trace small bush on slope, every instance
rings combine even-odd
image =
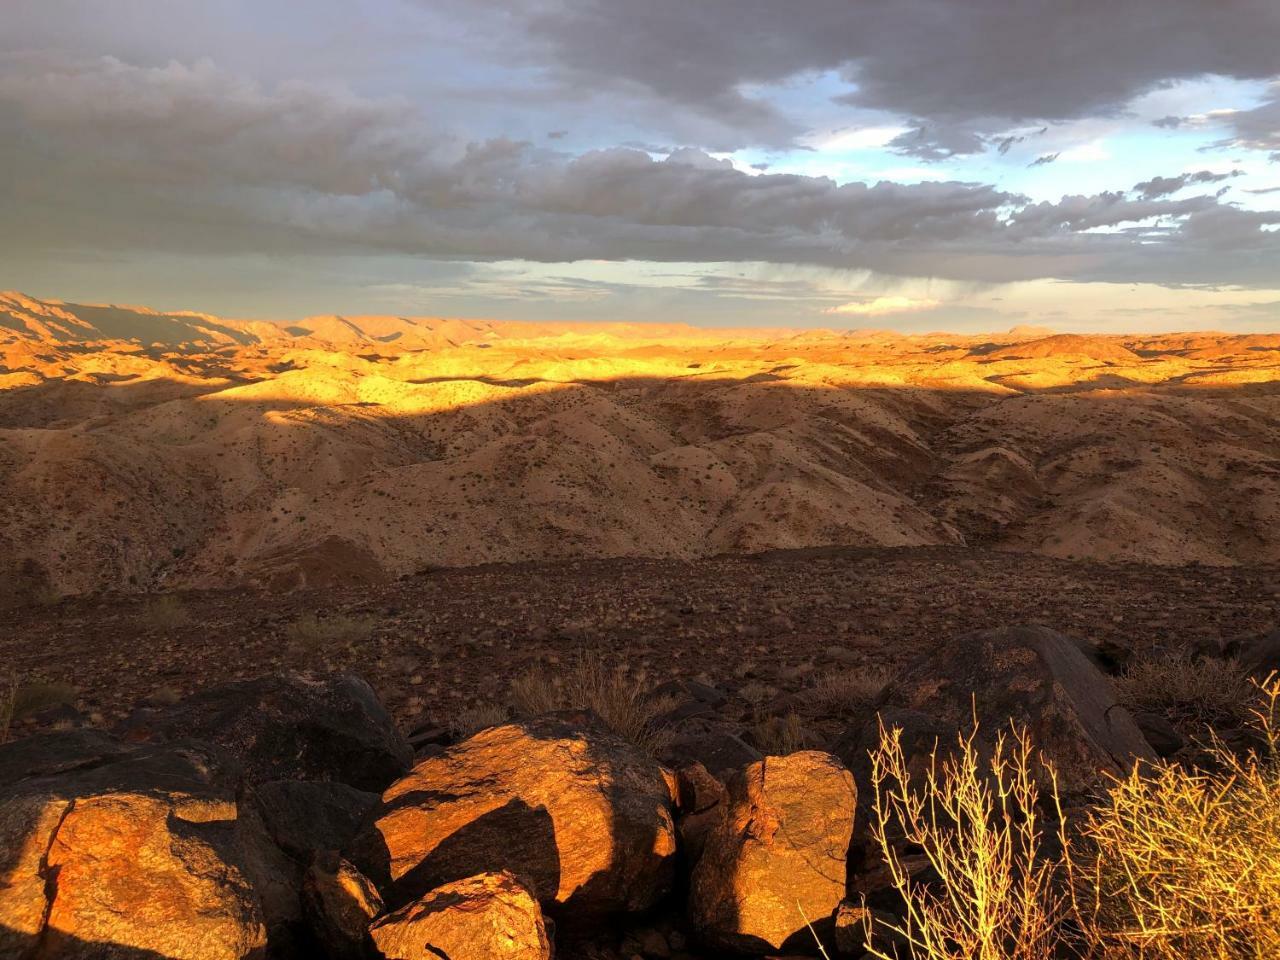
[[[1265,697],[1253,720],[1266,745],[1261,754],[1240,758],[1219,741],[1209,743],[1214,772],[1206,775],[1166,763],[1153,770],[1136,770],[1114,784],[1108,796],[1089,813],[1068,860],[1075,911],[1090,953],[1112,960],[1261,960],[1280,956],[1280,682],[1274,677],[1260,686]]]
[[[344,615],[337,615],[321,619],[312,613],[303,615],[287,626],[285,633],[292,646],[301,653],[314,655],[336,645],[352,645],[369,637],[376,622],[372,617],[352,617]]]
[[[1251,709],[1257,700],[1255,687],[1251,684],[1246,671],[1233,661],[1210,658],[1194,658],[1188,651],[1145,655],[1135,660],[1115,682],[1116,696],[1130,710],[1152,712],[1163,716],[1189,738],[1203,738],[1207,727],[1220,730],[1252,725]]]
[[[1045,855],[1041,821],[1037,812],[1040,790],[1032,772],[1039,766],[1026,732],[1015,728],[1010,736],[1000,735],[988,759],[983,759],[973,731],[959,736],[955,751],[944,759],[932,753],[922,784],[914,785],[901,744],[901,729],[881,730],[879,747],[870,754],[874,795],[870,830],[889,869],[892,883],[906,905],[902,924],[887,926],[868,912],[866,934],[870,955],[885,960],[897,960],[893,939],[910,943],[912,957],[926,960],[1050,960],[1061,943],[1060,922],[1066,904],[1055,881],[1059,861]],[[905,845],[924,854],[938,879],[928,885],[913,880],[899,850]]]
[[[6,742],[13,722],[52,706],[74,702],[78,691],[74,686],[63,683],[36,681],[21,684],[16,677],[0,682],[0,743]]]
[[[653,754],[659,753],[669,736],[669,730],[660,718],[674,706],[674,701],[666,697],[654,697],[620,672],[607,666],[597,654],[587,652],[573,666],[561,672],[553,672],[545,667],[514,680],[511,690],[513,706],[518,715],[529,718],[564,709],[588,709],[596,713],[609,729]]]

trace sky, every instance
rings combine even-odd
[[[1061,330],[1140,332],[1175,329],[1280,330],[1280,2],[1268,0],[348,0],[0,0],[0,287],[40,296],[284,320],[316,313],[438,315],[523,319],[684,322],[714,326],[867,327],[975,332],[1033,323]]]

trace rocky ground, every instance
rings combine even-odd
[[[183,593],[172,604],[149,595],[87,598],[0,612],[0,663],[23,681],[68,684],[77,689],[76,710],[103,723],[119,721],[141,698],[172,698],[210,684],[276,670],[353,670],[366,677],[405,730],[449,725],[462,711],[509,703],[510,682],[546,665],[565,664],[584,648],[612,657],[644,687],[675,679],[698,679],[733,695],[725,709],[744,719],[806,707],[805,692],[834,672],[875,666],[888,669],[958,633],[1003,624],[1039,621],[1112,650],[1115,656],[1152,646],[1210,648],[1272,629],[1280,620],[1280,567],[1172,567],[1061,561],[1041,556],[959,548],[797,550],[686,562],[634,560],[576,561],[442,570],[384,585],[276,594],[235,591]],[[311,615],[335,629],[303,631]]]
[[[976,700],[989,732],[1016,720],[1057,768],[1068,809],[1088,801],[1103,774],[1123,772],[1136,760],[1194,758],[1170,721],[1118,703],[1112,675],[1146,651],[1193,652],[1219,663],[1237,653],[1256,671],[1280,665],[1280,581],[1275,568],[1179,568],[1077,563],[999,552],[918,548],[805,550],[684,563],[645,561],[575,562],[441,571],[374,588],[267,595],[242,591],[66,600],[9,612],[0,649],[21,690],[62,691],[16,723],[0,753],[0,949],[2,957],[245,958],[512,958],[578,960],[705,960],[728,956],[816,955],[815,933],[832,956],[863,960],[866,917],[883,932],[901,920],[902,907],[866,830],[871,788],[866,753],[876,740],[876,714],[902,729],[909,763],[965,725]],[[535,676],[578,677],[585,657],[624,671],[623,689],[648,689],[661,737],[638,736],[573,704],[534,709],[512,692]]]

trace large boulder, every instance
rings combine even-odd
[[[373,923],[369,931],[380,955],[389,960],[490,960],[550,960],[551,950],[539,905],[525,884],[508,872],[482,874],[448,883]]]
[[[608,731],[591,713],[553,715],[536,720],[493,727],[421,763],[385,792],[371,826],[353,845],[351,860],[387,887],[389,904],[401,906],[439,885],[479,874],[510,870],[528,881],[540,903],[565,907],[571,919],[650,908],[670,888],[676,845],[671,811],[672,797],[661,767],[633,745]]]
[[[236,960],[263,955],[267,944],[267,917],[253,880],[255,852],[246,850],[231,789],[219,774],[220,758],[214,748],[198,744],[160,746],[128,751],[109,739],[54,737],[34,737],[12,749],[0,748],[0,769],[27,768],[27,774],[0,787],[0,954],[7,958],[87,958],[160,956],[177,960]],[[43,766],[21,760],[38,754],[42,745],[52,754]]]
[[[1058,770],[1064,788],[1073,791],[1094,785],[1103,773],[1126,773],[1136,761],[1152,761],[1157,757],[1129,713],[1118,704],[1109,680],[1070,638],[1042,626],[1028,625],[974,632],[946,641],[906,668],[882,693],[876,706],[891,725],[894,715],[909,719],[908,754],[929,750],[937,740],[944,751],[954,744],[957,733],[971,728],[975,710],[984,742],[1015,722],[1028,730],[1033,743]],[[849,732],[836,750],[855,772],[866,766],[866,754],[878,740],[878,725],[873,721]]]
[[[347,675],[323,679],[295,676],[269,676],[210,687],[172,706],[140,708],[121,726],[120,735],[133,742],[165,742],[192,738],[216,744],[240,761],[245,779],[252,784],[275,780],[338,781],[363,790],[379,792],[410,768],[412,751],[366,681]]]
[[[728,801],[717,824],[709,831],[690,883],[689,916],[701,938],[711,947],[747,953],[762,953],[779,950],[810,952],[816,947],[807,924],[829,933],[835,911],[845,896],[847,855],[852,832],[857,793],[852,776],[832,755],[816,751],[805,751],[782,757],[768,757],[745,768],[730,781]]]

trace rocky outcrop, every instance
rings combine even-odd
[[[217,751],[204,745],[173,745],[123,752],[120,744],[100,740],[103,752],[93,757],[88,738],[52,738],[46,743],[52,753],[64,752],[52,775],[37,769],[0,789],[0,878],[0,951],[6,957],[69,958],[115,956],[161,956],[178,960],[234,960],[262,955],[267,943],[267,920],[262,901],[251,880],[253,852],[246,850],[236,824],[237,808],[227,783],[220,778]],[[47,738],[36,737],[19,749],[31,754]],[[67,769],[65,751],[73,751],[80,763]],[[0,768],[8,766],[6,748],[0,750]]]
[[[993,737],[1012,720],[1027,729],[1035,746],[1056,766],[1063,784],[1069,790],[1082,789],[1098,781],[1101,774],[1127,772],[1136,761],[1153,761],[1156,755],[1127,711],[1117,703],[1109,681],[1070,638],[1042,626],[1028,625],[974,632],[949,640],[907,668],[883,692],[877,705],[882,715],[904,710],[918,734],[908,746],[927,752],[935,738],[945,748],[954,743],[957,731],[970,729],[976,708],[983,736]],[[878,730],[873,722],[849,732],[839,752],[855,770],[865,764],[866,751],[876,743]]]
[[[171,707],[139,709],[121,728],[121,734],[130,741],[156,742],[195,739],[217,744],[242,764],[244,778],[253,784],[275,780],[335,781],[376,792],[405,772],[412,762],[412,751],[367,683],[351,675],[320,679],[298,676],[274,676],[234,682],[204,690]]]
[[[551,949],[540,907],[527,886],[508,872],[482,874],[443,885],[417,900],[375,922],[369,931],[379,953],[388,960],[489,960],[500,957],[506,960],[550,960]]]
[[[421,763],[386,791],[372,825],[355,843],[351,858],[375,879],[387,883],[393,907],[405,904],[439,885],[479,874],[510,870],[525,879],[541,904],[564,908],[574,919],[649,908],[670,888],[676,845],[671,812],[672,798],[661,768],[634,746],[611,733],[591,714],[561,714],[523,723],[493,727]]]
[[[832,755],[806,750],[784,757],[769,757],[744,769],[728,784],[729,800],[718,822],[709,832],[691,881],[689,917],[701,936],[710,946],[749,954],[814,946],[807,924],[829,928],[834,912],[845,896],[846,864],[856,803],[856,790],[852,776]]]
[[[337,851],[346,848],[380,800],[379,794],[358,790],[341,783],[305,781],[272,781],[246,789],[241,801],[252,806],[261,818],[265,830],[277,846],[305,866],[317,851]]]
[[[307,915],[316,938],[330,957],[358,960],[368,955],[371,944],[368,934],[368,928],[372,920],[383,912],[384,904],[375,886],[352,865],[332,851],[316,854],[306,873],[303,884],[303,899]]]

